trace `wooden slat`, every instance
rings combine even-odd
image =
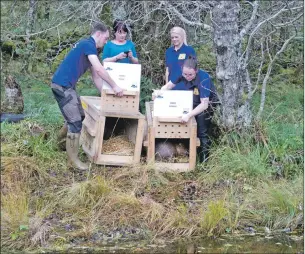
[[[105,165],[110,165],[121,166],[130,165],[135,163],[133,160],[133,156],[129,156],[113,155],[100,154],[97,160],[96,159],[96,164]]]
[[[139,112],[135,113],[125,112],[116,112],[106,111],[101,113],[103,114],[101,115],[108,117],[116,117],[120,118],[137,119],[144,119],[145,117],[144,115]]]
[[[158,116],[157,119],[159,122],[170,122],[181,123],[181,117],[169,117],[171,116],[167,117],[162,117]]]
[[[198,137],[196,140],[196,146],[199,147],[200,145],[200,141]]]
[[[147,161],[151,163],[154,163],[155,159],[155,129],[154,127],[150,127],[149,129],[148,127],[148,142],[147,157]]]
[[[190,120],[190,124],[194,126],[197,126],[197,123],[195,117],[192,117]]]
[[[136,142],[134,150],[134,161],[135,163],[139,163],[140,161],[142,146],[144,135],[144,128],[145,120],[143,119],[139,119],[138,121],[138,125],[136,137]]]
[[[83,122],[82,121],[83,127],[85,127],[87,131],[90,135],[94,137],[96,136],[96,132],[97,126],[93,127],[92,127],[88,121],[89,120],[85,120],[88,118],[85,118]]]
[[[95,157],[96,161],[97,161],[101,153],[103,146],[103,140],[104,132],[105,128],[106,118],[105,116],[101,116],[99,122],[98,130],[96,138],[98,142],[97,141],[97,145]]]
[[[189,166],[190,170],[191,170],[195,169],[196,163],[196,150],[197,132],[197,126],[192,126],[191,129],[191,133],[189,147]]]
[[[151,108],[151,104],[150,102],[146,102],[145,104],[146,112],[146,118],[148,126],[148,127],[153,126],[152,116],[151,111],[152,111]]]
[[[186,172],[191,170],[189,164],[190,163],[168,163],[156,162],[154,166],[156,170],[164,172],[164,171],[169,172],[171,171],[176,172]]]
[[[93,159],[94,155],[94,152],[90,151],[83,143],[82,148],[88,157],[91,162],[95,159]]]
[[[109,112],[114,113],[112,112],[121,113],[125,112],[130,113],[138,113],[139,111],[139,103],[140,99],[139,96],[139,92],[130,91],[123,93],[125,94],[121,97],[115,96],[113,93],[109,92],[106,93],[106,91],[112,91],[110,90],[103,90],[101,96],[101,112]]]
[[[123,93],[123,95],[128,95],[135,96],[139,94],[139,92],[135,91],[128,91],[124,90]],[[105,91],[105,94],[109,95],[113,95],[115,94],[113,90],[111,89],[106,89],[102,91]]]

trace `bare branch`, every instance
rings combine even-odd
[[[253,7],[253,9],[251,17],[249,21],[246,25],[241,31],[240,33],[240,37],[242,38],[248,33],[254,22],[257,14],[258,8],[258,2],[256,1],[252,4],[251,4]]]
[[[264,24],[275,18],[280,15],[280,14],[284,12],[293,10],[303,8],[303,6],[293,7],[295,8],[288,8],[287,10],[287,6],[286,6],[282,8],[276,13],[270,17],[261,21],[253,30],[250,35],[248,41],[247,46],[241,57],[242,58],[244,58],[245,54],[249,54],[247,53],[252,42],[252,39],[255,34],[260,27]],[[248,58],[247,55],[246,58]]]
[[[26,36],[30,37],[36,35],[41,34],[54,29],[57,28],[63,24],[69,21],[76,15],[78,10],[76,10],[73,15],[72,15],[68,18],[67,19],[62,21],[56,25],[52,27],[46,29],[38,32],[24,35],[19,35],[13,34],[9,32],[7,33],[13,38],[22,37],[26,37]],[[81,9],[81,8],[82,7],[78,8]]]
[[[264,54],[264,44],[262,39],[261,44],[261,62],[259,68],[258,74],[255,86],[253,90],[251,91],[250,92],[248,96],[248,100],[251,100],[252,97],[256,91],[257,90],[261,75],[261,73],[264,62],[265,55]]]
[[[300,15],[288,22],[283,23],[275,24],[271,22],[270,23],[275,27],[284,27],[292,24],[296,21],[298,20],[304,15],[302,11],[302,13]]]
[[[206,24],[199,22],[197,22],[191,21],[186,18],[173,6],[168,2],[167,4],[170,8],[179,18],[182,22],[191,26],[198,26],[202,27],[208,31],[212,31],[212,27]]]
[[[290,41],[296,37],[296,34],[295,34],[292,36],[287,40],[285,42],[282,46],[280,50],[278,51],[272,59],[272,56],[271,56],[268,44],[268,39],[266,42],[267,51],[269,56],[270,62],[269,61],[267,72],[263,81],[262,90],[260,107],[257,115],[257,119],[260,119],[264,108],[266,95],[266,89],[268,80],[270,76],[271,72],[274,62],[277,58],[286,48]]]

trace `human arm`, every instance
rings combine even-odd
[[[192,117],[197,115],[201,113],[208,108],[209,104],[209,100],[211,91],[211,81],[212,83],[210,76],[206,73],[200,70],[199,70],[198,74],[197,74],[199,78],[199,83],[197,87],[197,88],[199,91],[200,100],[200,104],[195,108],[187,114],[182,116],[182,122],[188,122],[188,120]]]
[[[162,85],[161,90],[170,90],[175,87],[175,84],[170,81],[168,82],[163,86]]]
[[[131,63],[136,64],[138,64],[139,63],[136,52],[135,47],[133,43],[130,44],[132,44],[131,49],[131,51],[130,49],[128,54],[129,55],[127,55],[131,62]]]
[[[174,86],[175,88],[175,83],[174,85],[171,81],[166,84],[167,85],[162,86],[160,90],[154,90],[153,94],[152,95],[152,100],[154,100],[156,96],[160,95],[160,93],[163,93],[159,91],[162,90],[171,90]]]
[[[169,71],[168,67],[166,67],[165,76],[166,83],[168,83],[169,79],[168,81],[169,75]]]
[[[93,82],[98,90],[99,90],[100,94],[102,92],[103,82],[103,80],[97,73],[93,68],[94,67],[89,68],[91,69],[91,74]]]
[[[123,96],[123,91],[114,81],[102,65],[99,60],[97,56],[98,55],[88,55],[88,58],[92,66],[91,68],[93,80],[99,82],[97,76],[102,79],[106,81],[111,87],[117,96]],[[102,85],[95,83],[95,84],[100,91],[101,91]]]
[[[188,122],[190,118],[197,115],[201,113],[208,108],[209,98],[200,98],[201,103],[198,106],[188,113],[182,116],[181,122],[184,123]]]
[[[166,69],[165,72],[165,80],[167,84],[169,81],[169,69],[168,65],[169,67],[169,63],[168,48],[165,53],[165,65]]]

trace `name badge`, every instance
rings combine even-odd
[[[187,54],[179,54],[178,59],[181,60],[185,59],[186,55]]]
[[[193,94],[195,95],[199,95],[199,92],[197,88],[195,88]]]

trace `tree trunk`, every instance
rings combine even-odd
[[[221,89],[222,110],[221,117],[222,124],[226,128],[232,128],[236,126],[243,126],[248,125],[251,120],[251,116],[250,103],[246,100],[247,96],[244,90],[249,86],[246,70],[242,70],[240,61],[241,49],[241,39],[238,26],[240,7],[239,2],[233,0],[231,1],[216,1],[212,9],[213,26],[214,30],[213,39],[216,51],[216,59],[217,63],[216,72],[216,77]]]

